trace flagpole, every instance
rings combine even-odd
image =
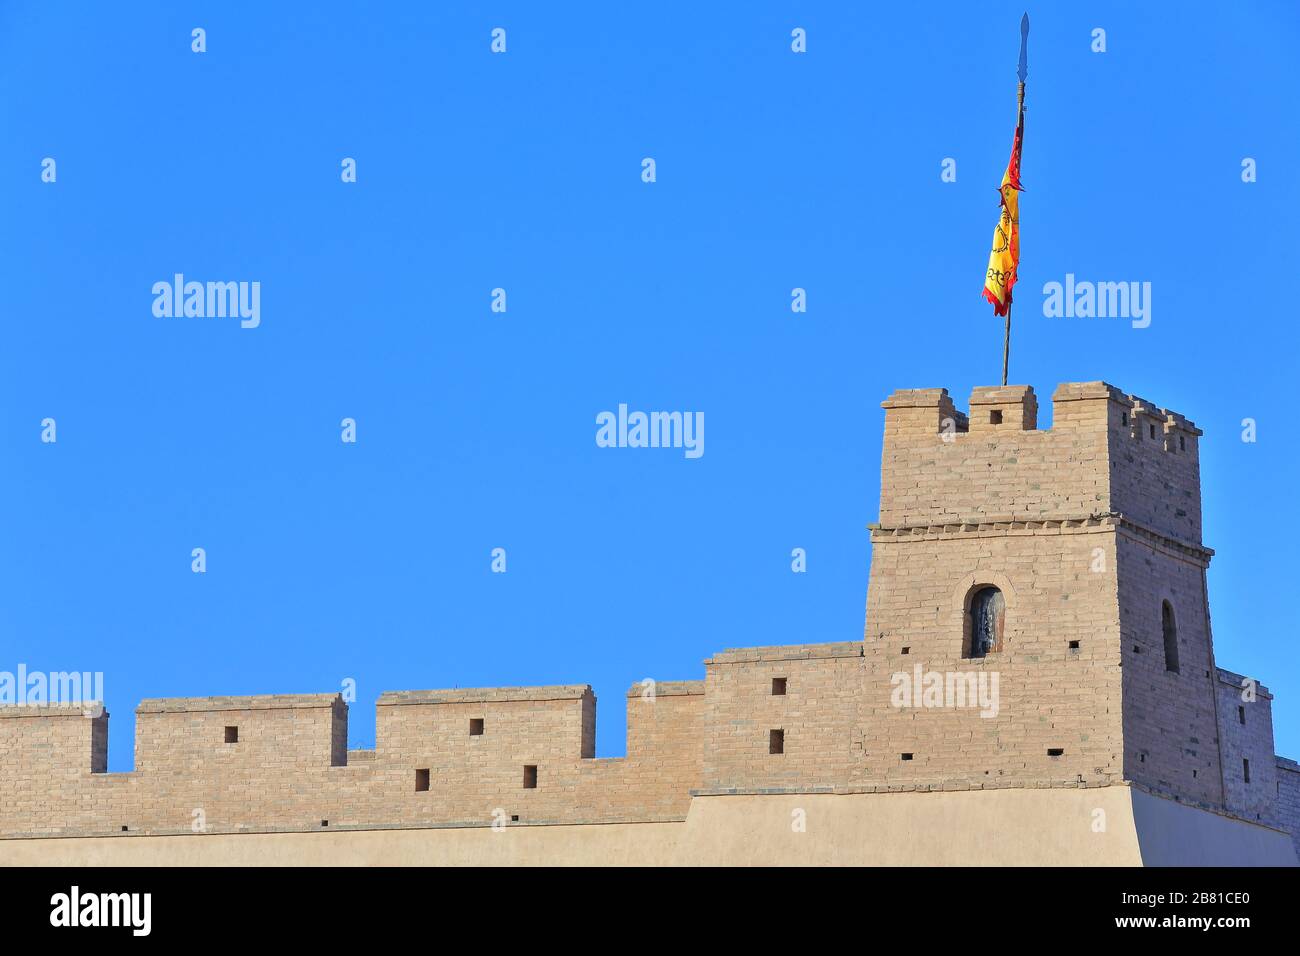
[[[1009,342],[1010,337],[1011,319],[1011,305],[1009,302],[1005,323],[1003,360],[1002,369],[1002,386],[1006,386],[1008,382]]]
[[[1004,346],[1001,384],[1005,387],[1008,383],[1009,355],[1009,348],[1011,324],[1011,314],[1012,302],[1008,302],[1004,333]],[[1023,152],[1023,121],[1025,85],[1022,79],[1018,86],[1018,111],[1017,128],[1021,138],[1021,148]],[[1022,29],[1027,36],[1027,14],[1026,22]],[[1022,52],[1022,70],[1023,68],[1023,50]]]
[[[1017,132],[1021,151],[1023,152],[1024,100],[1027,73],[1027,40],[1029,29],[1028,14],[1024,13],[1021,23],[1021,47],[1017,73],[1018,77]],[[1008,300],[1004,331],[1004,343],[1002,377],[1002,385],[1006,386],[1008,382],[1009,348],[1011,321],[1011,304]],[[1018,272],[1018,261],[1015,268]]]

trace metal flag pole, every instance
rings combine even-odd
[[[1021,147],[1021,155],[1023,153],[1024,98],[1027,73],[1027,41],[1029,30],[1029,20],[1027,12],[1022,16],[1021,27],[1021,44],[1017,74],[1019,79],[1018,92],[1018,105],[1017,134]],[[1006,386],[1008,382],[1009,348],[1011,321],[1011,303],[1008,302],[1004,333],[1004,345],[1002,379],[1002,385]]]
[[[1011,321],[1011,307],[1008,303],[1008,309],[1005,321],[1004,340],[1004,347],[1001,385],[1006,387],[1008,381],[1009,344]]]

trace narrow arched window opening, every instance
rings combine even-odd
[[[974,658],[983,658],[989,653],[1001,652],[1003,645],[1005,603],[1001,592],[997,587],[987,586],[979,589],[971,596],[969,616],[969,641],[965,657]]]
[[[1179,673],[1179,663],[1177,633],[1177,628],[1172,607],[1168,601],[1164,601],[1162,607],[1162,626],[1166,671]]]

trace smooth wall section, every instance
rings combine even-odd
[[[0,865],[878,865],[897,866],[962,865],[1295,865],[1296,857],[1288,834],[1158,797],[1127,786],[1093,788],[878,794],[741,795],[696,797],[685,822],[676,823],[488,827],[245,834],[0,840]]]

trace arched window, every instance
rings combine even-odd
[[[1179,673],[1179,664],[1177,634],[1177,628],[1172,607],[1168,601],[1164,601],[1162,607],[1162,627],[1166,670],[1175,673]]]
[[[987,586],[979,589],[973,594],[970,601],[969,622],[969,641],[966,656],[970,658],[983,658],[989,653],[1002,651],[1005,603],[1001,592],[997,587]]]

